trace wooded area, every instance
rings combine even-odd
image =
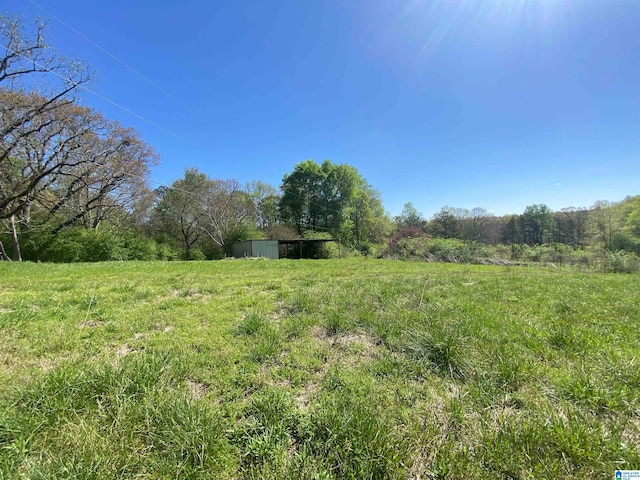
[[[428,220],[409,202],[396,218],[386,213],[380,195],[352,165],[305,160],[284,176],[279,189],[255,179],[244,186],[234,179],[213,179],[196,169],[186,168],[184,176],[167,186],[151,189],[149,178],[150,169],[160,161],[157,152],[134,131],[82,105],[78,96],[92,77],[89,67],[59,56],[46,42],[46,24],[37,23],[30,29],[13,18],[1,17],[0,26],[4,55],[0,61],[0,259],[54,262],[141,259],[214,259],[228,255],[233,242],[253,238],[285,239],[306,238],[336,238],[354,254],[433,260],[481,262],[491,258],[589,264],[596,257],[624,265],[613,270],[627,270],[640,253],[640,196],[630,197],[619,203],[601,201],[588,208],[567,208],[554,212],[545,205],[530,205],[520,214],[494,216],[483,208],[461,209],[446,206]]]

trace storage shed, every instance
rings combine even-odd
[[[279,244],[277,240],[248,240],[242,242],[234,243],[232,246],[232,253],[235,258],[256,257],[262,257],[272,259],[279,259]]]
[[[257,258],[261,257],[271,259],[286,258],[305,259],[324,258],[322,253],[321,246],[328,242],[336,242],[336,239],[295,239],[287,240],[281,239],[279,240],[250,240],[234,243],[232,246],[232,255],[236,258]]]

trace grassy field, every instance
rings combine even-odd
[[[640,469],[640,371],[637,358],[640,341],[640,275],[585,274],[569,270],[414,263],[358,259],[329,261],[232,261],[176,263],[0,264],[0,478],[59,479],[168,478],[431,479],[613,478],[615,469]]]

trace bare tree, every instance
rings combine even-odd
[[[23,95],[22,102],[16,102],[16,97],[7,103],[4,98],[0,100],[0,114],[2,121],[0,128],[0,138],[5,138],[10,135],[13,141],[3,141],[0,147],[0,165],[12,154],[12,149],[21,138],[32,134],[38,130],[24,127],[34,119],[57,109],[74,103],[77,92],[91,77],[87,68],[80,62],[70,61],[59,55],[45,42],[44,33],[47,23],[37,23],[30,34],[25,35],[26,29],[18,19],[0,16],[0,42],[4,49],[4,54],[0,56],[0,92],[26,92],[27,88],[33,95]],[[15,134],[16,130],[20,130],[20,135]]]
[[[102,221],[116,214],[132,211],[140,201],[148,197],[150,192],[147,186],[147,177],[150,166],[157,163],[158,155],[150,146],[141,140],[135,130],[122,127],[118,123],[101,120],[98,130],[84,138],[85,146],[76,154],[85,158],[72,167],[63,169],[54,196],[55,202],[49,209],[50,213],[59,217],[58,226],[54,228],[54,233],[68,226],[76,225],[97,230]]]
[[[0,139],[0,145],[11,144],[10,155],[0,162],[0,220],[7,222],[14,246],[14,259],[20,260],[19,246],[17,242],[17,233],[16,222],[29,223],[31,207],[57,180],[67,170],[78,166],[89,161],[88,157],[79,155],[85,138],[91,134],[96,122],[96,116],[91,110],[71,104],[64,104],[32,118],[8,135]],[[38,95],[5,91],[0,94],[0,98],[6,102],[13,100],[16,104],[28,105],[30,100],[34,103],[39,103]],[[0,120],[12,121],[10,117]]]
[[[209,184],[203,199],[203,214],[200,218],[199,227],[214,243],[223,249],[226,253],[230,253],[230,247],[232,242],[240,238],[246,230],[249,221],[254,223],[257,215],[255,205],[249,195],[241,189],[239,182],[232,180],[211,180]]]
[[[4,49],[0,57],[0,221],[8,228],[13,244],[13,259],[21,260],[17,231],[17,222],[28,218],[34,195],[46,188],[52,165],[55,161],[39,165],[26,155],[30,144],[40,144],[44,135],[58,144],[62,131],[52,133],[50,128],[60,114],[66,115],[72,109],[78,89],[91,78],[87,69],[79,63],[67,61],[47,45],[44,38],[45,23],[37,23],[32,31],[25,34],[26,30],[18,19],[0,16],[0,43]],[[46,153],[51,160],[66,149],[47,142],[54,149]],[[0,244],[0,258],[8,259],[4,246]],[[71,140],[83,132],[68,132]]]

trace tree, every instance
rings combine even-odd
[[[0,136],[3,140],[0,150],[0,165],[10,157],[15,143],[36,133],[37,129],[24,128],[36,117],[40,117],[60,108],[71,105],[75,102],[75,96],[80,87],[90,80],[90,74],[84,65],[76,61],[71,62],[60,56],[45,42],[44,34],[46,23],[37,23],[32,32],[25,33],[26,29],[19,20],[0,15],[0,42],[4,48],[4,53],[0,57],[0,93],[3,97],[9,92],[22,92],[25,103],[11,101],[7,103],[5,98],[0,99],[1,116]],[[30,91],[32,95],[26,95],[25,91]],[[12,141],[5,141],[10,137]]]
[[[184,249],[186,259],[192,259],[192,251],[202,235],[200,224],[204,215],[203,200],[206,196],[209,180],[206,175],[193,168],[185,169],[184,177],[173,182],[170,187],[161,187],[156,191],[158,200],[152,214],[151,222],[155,230],[166,234],[177,241]]]
[[[38,23],[30,34],[18,20],[0,15],[0,42],[5,49],[0,57],[0,221],[8,228],[13,244],[13,259],[21,260],[18,232],[18,224],[28,218],[30,207],[35,195],[46,189],[50,174],[49,169],[56,160],[42,168],[34,168],[34,163],[24,154],[32,142],[39,146],[44,134],[43,129],[51,130],[49,126],[52,118],[68,114],[74,107],[75,95],[80,87],[91,79],[87,69],[78,62],[70,62],[59,56],[44,41],[45,23]],[[59,132],[48,138],[56,141],[57,146],[64,157],[71,145],[65,140],[71,140],[78,134],[67,131],[66,137]],[[8,259],[4,247],[0,242],[0,257]],[[56,157],[58,152],[49,152],[51,158]]]
[[[107,120],[93,110],[73,104],[65,104],[33,118],[0,141],[0,144],[12,143],[12,155],[0,164],[0,220],[3,220],[12,239],[14,260],[21,260],[19,229],[35,229],[48,224],[54,233],[69,226],[82,226],[95,229],[111,215],[132,209],[136,202],[148,193],[146,177],[150,166],[157,162],[157,153],[140,139],[136,131]],[[36,95],[5,91],[1,96],[5,101],[23,105],[39,101]],[[40,213],[40,221],[34,225],[31,218],[34,209]],[[23,134],[26,128],[31,134]]]
[[[116,122],[101,121],[100,131],[95,131],[84,139],[85,144],[80,154],[87,158],[77,166],[66,169],[55,189],[55,202],[50,211],[60,217],[58,224],[54,229],[54,233],[66,227],[75,225],[87,228],[97,229],[104,220],[133,211],[140,202],[145,200],[150,194],[146,184],[150,166],[157,163],[158,155],[150,146],[140,139],[138,134],[135,130],[122,127]]]
[[[522,227],[524,242],[530,245],[540,245],[551,239],[552,219],[552,212],[545,204],[531,205],[526,207],[524,212],[521,217]]]
[[[235,241],[242,239],[250,223],[255,224],[256,214],[255,205],[249,195],[240,188],[240,184],[235,180],[209,180],[204,190],[202,204],[203,211],[197,222],[199,229],[227,254],[231,253],[231,244]]]
[[[352,221],[354,242],[357,248],[362,249],[365,243],[382,243],[386,237],[388,237],[392,229],[391,222],[384,210],[379,192],[362,179],[357,188],[350,205],[350,216]]]
[[[553,242],[562,243],[570,245],[574,247],[584,246],[586,242],[586,237],[588,217],[589,212],[584,209],[577,209],[571,207],[561,209],[560,211],[553,214]]]
[[[503,228],[502,229],[502,242],[507,245],[516,244],[521,244],[524,242],[522,234],[521,219],[519,215],[513,214],[502,217]]]
[[[295,228],[301,235],[308,231],[316,231],[328,233],[345,243],[354,245],[370,234],[367,230],[371,223],[364,219],[368,215],[366,204],[374,210],[378,210],[376,204],[379,197],[353,166],[344,164],[336,165],[325,159],[321,166],[310,159],[295,166],[294,171],[284,177],[281,189],[283,193],[280,203],[280,213],[286,224]]]
[[[403,230],[409,228],[418,228],[423,229],[425,222],[423,217],[421,213],[417,211],[412,202],[408,202],[404,204],[403,209],[400,215],[395,217],[394,220],[396,227],[397,231]]]
[[[434,215],[430,223],[430,228],[431,232],[434,236],[447,239],[450,238],[459,238],[461,234],[461,223],[459,218],[456,214],[456,209],[446,206]]]
[[[492,243],[495,232],[495,228],[490,228],[493,226],[491,221],[494,217],[485,209],[480,207],[476,207],[470,210],[461,209],[458,214],[461,221],[461,233],[464,240],[474,241],[486,243]]]
[[[281,188],[283,193],[280,203],[280,210],[283,218],[287,223],[296,228],[300,235],[306,230],[326,229],[322,216],[324,209],[322,193],[322,185],[325,179],[325,174],[317,163],[311,160],[306,160],[295,166],[293,172],[284,176]]]
[[[253,201],[257,216],[256,220],[258,228],[265,230],[279,223],[279,216],[278,207],[281,198],[277,189],[268,184],[258,180],[254,180],[247,183],[245,189],[251,200]]]
[[[619,213],[616,209],[614,204],[608,201],[598,201],[590,208],[589,217],[591,225],[591,230],[593,235],[597,241],[602,243],[604,247],[610,251],[613,247],[613,243],[614,237],[621,231],[621,222]]]
[[[77,167],[89,161],[87,156],[78,155],[83,141],[96,127],[96,115],[88,109],[71,104],[66,104],[33,118],[0,140],[0,145],[11,144],[11,156],[7,156],[0,164],[0,219],[8,223],[14,247],[14,260],[20,260],[17,222],[29,223],[32,205],[44,195],[68,169]],[[33,95],[25,95],[18,92],[0,92],[0,101],[4,100],[6,105],[9,101],[27,106],[30,102],[39,102],[38,97]],[[0,121],[10,123],[14,118],[10,115],[5,115]]]

